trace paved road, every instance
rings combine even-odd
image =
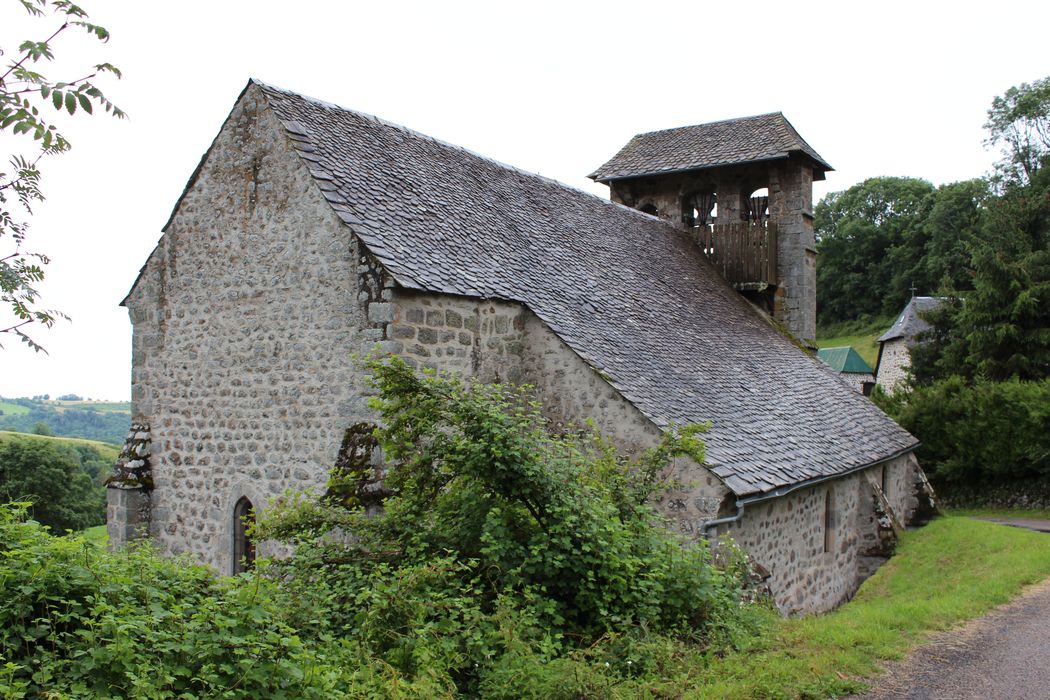
[[[889,664],[884,675],[873,680],[873,691],[854,700],[1050,700],[1050,579],[1032,587],[1014,601],[960,628],[939,634],[902,661]],[[1006,524],[1050,532],[1050,521],[1036,521],[1023,524],[1019,521]]]

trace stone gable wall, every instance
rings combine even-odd
[[[152,427],[151,469],[154,483],[149,528],[161,552],[187,553],[225,573],[232,570],[233,507],[241,496],[248,496],[258,510],[286,489],[322,489],[346,426],[367,416],[361,377],[347,356],[383,339],[368,317],[368,305],[383,291],[370,284],[369,261],[319,193],[317,185],[290,148],[280,123],[260,102],[256,88],[250,88],[225,125],[126,303],[133,323],[133,418]]]
[[[907,378],[911,361],[909,348],[904,338],[897,338],[883,343],[877,377],[877,385],[890,394],[894,393],[897,389]]]

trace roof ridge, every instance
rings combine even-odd
[[[636,209],[600,196],[543,174],[531,172],[477,152],[473,150],[426,134],[411,128],[382,118],[367,112],[343,107],[337,104],[264,82],[253,77],[248,81],[263,88],[308,101],[329,109],[333,109],[348,113],[355,114],[385,126],[396,129],[412,137],[444,147],[460,153],[464,153],[516,174],[544,181],[565,190],[588,197],[606,206],[612,206],[649,219],[655,218]],[[677,232],[677,228],[657,217],[660,222],[670,229]],[[286,128],[285,119],[278,118]]]
[[[778,110],[773,112],[763,113],[743,117],[729,118],[695,124],[661,129],[657,129],[650,131],[636,133],[634,137],[638,137],[661,133],[667,133],[682,130],[692,129],[699,127],[715,126],[728,123],[735,123],[759,119],[769,117],[780,116],[785,119],[782,111]]]

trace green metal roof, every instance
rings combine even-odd
[[[851,346],[842,346],[844,347],[824,348],[819,349],[817,354],[819,359],[836,371],[846,373],[854,373],[873,374],[873,370],[857,352]]]

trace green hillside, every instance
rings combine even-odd
[[[120,445],[101,441],[78,438],[73,438],[57,436],[44,436],[11,431],[0,430],[0,441],[7,439],[15,439],[49,441],[58,444],[67,445],[76,449],[85,447],[96,451],[100,457],[110,461],[115,461],[120,451]]]
[[[0,400],[0,415],[23,415],[29,412],[30,408],[27,406],[15,403],[5,400]]]
[[[75,400],[47,400],[24,398],[0,398],[0,430],[28,433],[38,432],[41,424],[47,425],[46,432],[59,436],[81,438],[122,445],[131,424],[130,403]]]

